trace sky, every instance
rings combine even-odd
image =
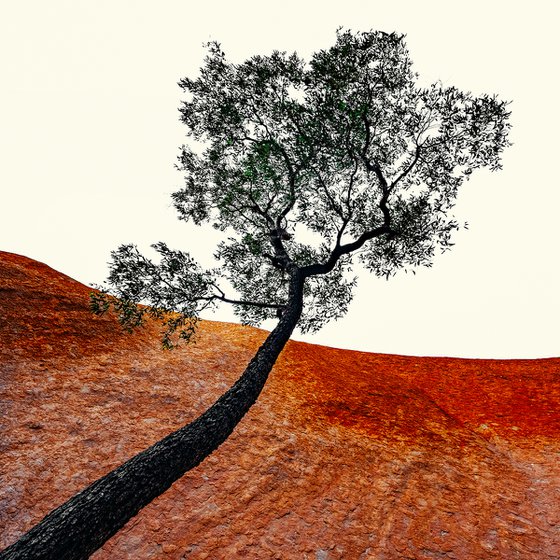
[[[205,2],[124,0],[21,0],[0,5],[0,249],[32,257],[86,284],[101,284],[106,277],[110,251],[123,243],[135,243],[149,255],[149,244],[164,240],[170,247],[186,250],[209,264],[217,234],[178,221],[169,195],[182,186],[182,176],[173,166],[186,134],[177,112],[182,96],[177,80],[196,76],[205,55],[203,43],[217,39],[232,63],[277,49],[308,57],[313,51],[333,45],[338,26],[362,32],[371,29],[405,33],[410,54],[422,82],[440,81],[477,94],[490,93],[511,101],[512,145],[504,154],[502,172],[477,171],[463,187],[454,213],[459,220],[469,222],[469,229],[455,236],[455,248],[434,260],[433,267],[386,280],[362,273],[348,315],[314,335],[293,337],[324,345],[384,353],[481,358],[534,358],[560,356],[560,267],[558,258],[560,191],[557,171],[559,120],[557,62],[560,40],[556,27],[560,8],[555,1],[520,2],[473,0],[467,4],[445,0],[343,1],[209,1]],[[228,310],[209,318],[234,321]]]

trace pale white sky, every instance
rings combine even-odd
[[[464,187],[456,212],[460,221],[468,221],[471,229],[456,236],[457,245],[428,268],[387,281],[364,275],[348,315],[307,340],[333,346],[399,354],[510,358],[559,356],[560,270],[558,260],[560,188],[558,176],[557,132],[560,128],[558,108],[558,10],[556,1],[511,2],[506,0],[455,2],[447,0],[339,1],[217,1],[211,2],[119,0],[18,0],[0,6],[0,248],[37,259],[87,284],[103,282],[110,251],[123,242],[136,242],[142,249],[160,240],[201,257],[212,252],[213,231],[205,235],[177,220],[168,195],[181,186],[181,175],[172,167],[185,134],[176,112],[182,95],[176,81],[187,75],[195,75],[204,57],[203,42],[216,38],[233,62],[276,49],[307,54],[332,45],[338,25],[357,30],[377,29],[405,33],[415,68],[425,82],[437,80],[476,93],[494,93],[511,101],[514,146],[505,153],[502,173],[477,172]]]

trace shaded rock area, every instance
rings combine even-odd
[[[559,559],[560,551],[560,359],[524,360],[476,360],[410,357],[354,352],[290,341],[259,400],[225,445],[137,515],[93,559],[305,559],[312,560],[473,559]],[[265,336],[261,330],[224,323],[203,322],[196,343],[171,352],[161,350],[158,325],[151,324],[131,335],[122,332],[113,316],[93,317],[88,309],[88,288],[39,262],[8,253],[0,253],[0,379],[1,405],[0,460],[0,548],[9,545],[53,508],[94,480],[202,412],[236,379]]]

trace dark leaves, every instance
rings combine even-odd
[[[165,329],[163,333],[163,345],[168,348],[174,345],[173,335],[188,341],[194,334],[197,318],[202,311],[215,303],[211,297],[216,275],[213,271],[203,271],[187,253],[171,250],[163,243],[158,243],[152,246],[160,256],[159,262],[155,263],[142,255],[134,245],[123,245],[113,252],[108,282],[112,294],[103,291],[90,294],[90,307],[95,314],[105,313],[111,308],[116,312],[123,327],[129,331],[143,324],[147,315],[162,320]]]
[[[277,315],[277,308],[288,301],[286,266],[307,267],[319,276],[306,279],[305,309],[300,328],[311,331],[346,312],[355,281],[351,280],[349,256],[342,257],[342,246],[360,249],[360,258],[375,275],[390,276],[398,270],[430,265],[435,254],[452,247],[452,234],[458,227],[451,213],[459,187],[478,168],[500,169],[501,154],[508,145],[508,104],[490,95],[476,96],[436,83],[427,88],[418,87],[403,35],[373,31],[362,33],[339,30],[333,47],[315,52],[308,64],[295,54],[276,51],[266,56],[255,56],[240,64],[228,63],[219,43],[208,43],[208,53],[198,77],[179,82],[187,97],[179,110],[189,138],[178,159],[185,176],[185,186],[171,196],[181,218],[199,224],[208,222],[228,237],[218,247],[216,255],[222,266],[221,275],[239,296],[235,309],[244,322],[255,324]],[[146,302],[165,313],[178,310],[182,317],[196,317],[202,309],[226,298],[215,273],[200,270],[188,255],[157,244],[160,261],[157,265],[141,256],[132,245],[115,251],[109,281],[123,302],[116,305],[125,325],[140,323],[144,312],[130,302]],[[101,312],[107,303],[102,297],[91,304]],[[169,331],[186,326],[169,322]]]

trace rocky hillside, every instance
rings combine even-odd
[[[218,451],[145,509],[92,557],[96,559],[234,559],[382,560],[397,559],[560,559],[560,359],[526,360],[475,360],[409,357],[355,352],[293,342],[285,350],[259,401],[230,438]],[[14,254],[0,252],[0,478],[0,548],[9,544],[52,509],[96,478],[199,414],[236,379],[264,337],[264,331],[230,324],[203,322],[197,343],[168,353],[160,350],[158,325],[152,324],[132,335],[123,334],[113,317],[94,318],[88,310],[88,288],[45,265]]]

